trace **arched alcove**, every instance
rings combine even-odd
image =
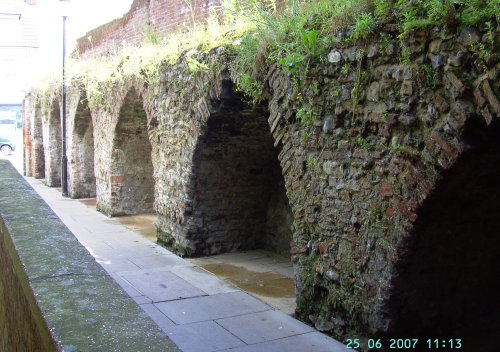
[[[153,166],[151,156],[152,148],[148,135],[147,118],[140,95],[132,88],[125,97],[124,103],[120,110],[118,121],[116,127],[113,144],[110,181],[111,185],[111,215],[129,215],[153,212],[154,194]]]
[[[251,107],[244,103],[239,95],[235,93],[232,82],[224,80],[220,100],[212,103],[213,110],[207,122],[206,129],[197,142],[193,157],[192,173],[188,187],[190,196],[190,212],[186,218],[188,242],[192,245],[186,250],[191,255],[210,255],[227,252],[252,249],[267,249],[280,253],[289,253],[290,247],[292,218],[278,156],[279,148],[274,148],[274,143],[267,120],[269,114],[265,106]]]
[[[434,191],[426,201],[420,211],[408,244],[404,251],[409,254],[401,260],[390,304],[393,324],[392,337],[402,337],[421,338],[423,344],[428,339],[438,339],[440,351],[443,343],[449,347],[449,339],[461,339],[462,351],[495,351],[498,347],[498,334],[500,330],[498,290],[500,283],[500,267],[497,262],[500,255],[500,124],[497,120],[488,128],[480,119],[471,119],[465,127],[464,145],[467,150],[452,167],[444,172]]]
[[[60,105],[58,99],[53,99],[48,111],[43,133],[45,158],[45,176],[46,184],[51,187],[57,187],[61,186],[61,156],[62,150],[61,117]]]
[[[91,198],[96,196],[96,182],[94,164],[94,129],[90,110],[84,92],[78,103],[75,114],[72,135],[72,145],[69,157],[69,196],[72,198]]]

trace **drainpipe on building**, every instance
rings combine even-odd
[[[62,117],[61,121],[62,125],[62,147],[61,170],[61,179],[62,193],[63,197],[68,197],[67,165],[66,142],[66,75],[65,71],[66,67],[66,20],[67,16],[63,15],[63,45],[62,78]]]

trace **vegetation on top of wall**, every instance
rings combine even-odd
[[[500,0],[321,0],[317,1],[303,0],[286,0],[285,8],[279,9],[276,0],[248,1],[222,0],[222,12],[213,12],[205,24],[197,24],[184,31],[173,33],[161,39],[146,25],[144,44],[140,48],[126,47],[111,56],[82,60],[70,60],[68,80],[77,81],[85,87],[92,107],[102,102],[104,92],[118,82],[131,78],[151,84],[159,80],[159,72],[162,65],[173,65],[184,55],[187,62],[186,72],[193,75],[206,71],[209,67],[195,59],[195,53],[208,51],[221,46],[230,47],[233,56],[230,70],[237,87],[251,102],[256,103],[263,99],[264,74],[270,66],[276,65],[289,74],[294,84],[296,93],[301,91],[300,86],[314,66],[326,61],[329,50],[334,46],[350,45],[366,39],[388,23],[397,24],[400,39],[406,37],[414,30],[436,26],[472,26],[487,23],[499,22]],[[59,90],[61,79],[48,79],[36,89],[43,95],[54,95],[45,91]],[[308,113],[304,115],[304,125],[311,125],[311,113],[298,94],[299,105]],[[478,63],[487,59],[488,51],[477,48]]]
[[[275,64],[290,74],[297,85],[307,77],[312,66],[325,62],[329,51],[334,46],[350,45],[365,40],[387,24],[393,24],[397,26],[398,37],[403,40],[416,30],[438,26],[475,26],[486,23],[499,22],[500,15],[500,0],[321,0],[317,1],[291,1],[286,11],[272,12],[265,6],[252,13],[241,13],[241,17],[252,17],[256,25],[244,35],[239,46],[235,47],[235,59],[232,66],[232,74],[239,88],[254,102],[261,98],[263,78],[262,73],[266,71],[265,62],[269,65]]]

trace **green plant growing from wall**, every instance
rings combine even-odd
[[[474,64],[480,71],[487,72],[489,66],[493,60],[497,60],[499,56],[498,51],[499,50],[495,50],[494,33],[494,29],[492,23],[489,21],[484,24],[488,32],[485,34],[486,42],[484,43],[480,42],[471,44],[469,50],[472,54],[474,58]]]
[[[238,79],[237,84],[238,82],[237,90],[243,93],[249,102],[253,105],[257,105],[262,101],[262,97],[263,85],[261,82],[254,79],[248,74],[242,74]]]
[[[401,63],[408,66],[411,65],[411,55],[410,50],[406,44],[401,40],[400,43],[400,54],[399,59]]]
[[[209,66],[206,64],[200,62],[191,56],[187,56],[187,70],[190,74],[195,75],[203,72],[207,72],[209,70]]]
[[[339,97],[341,92],[341,88],[340,87],[336,87],[332,90],[331,95],[333,98],[337,98]]]
[[[381,115],[382,120],[383,122],[387,122],[388,121],[389,113],[387,110],[384,110]]]
[[[432,66],[425,64],[421,66],[422,68],[425,79],[425,83],[427,87],[431,89],[435,89],[437,84],[438,74],[437,70],[435,70]]]
[[[370,35],[371,35],[375,28],[375,19],[371,13],[362,13],[356,20],[354,24],[352,32],[350,36],[350,39],[355,42],[359,40],[365,40]]]
[[[306,166],[307,170],[312,171],[316,166],[318,162],[317,158],[313,157],[309,157],[306,162]]]
[[[366,150],[370,150],[373,149],[373,148],[369,141],[361,136],[356,139],[356,144],[362,148]]]
[[[348,63],[344,63],[346,64],[342,65],[341,70],[340,69],[341,74],[345,75],[346,77],[350,72],[350,65]]]
[[[296,111],[296,119],[300,122],[302,126],[308,128],[312,126],[314,121],[315,121],[315,116],[312,110],[305,108],[301,108]]]

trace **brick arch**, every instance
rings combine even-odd
[[[44,155],[45,163],[45,182],[50,187],[59,187],[61,184],[61,166],[62,148],[61,115],[61,105],[58,97],[54,97],[50,101],[42,115]]]
[[[234,84],[229,80],[222,80],[220,96],[211,100],[209,109],[210,113],[200,127],[192,149],[190,171],[186,189],[185,209],[183,223],[183,238],[174,243],[172,238],[160,236],[159,241],[172,245],[181,244],[181,252],[188,255],[207,255],[240,250],[264,248],[283,253],[289,253],[290,249],[292,217],[278,156],[281,146],[275,147],[268,122],[269,113],[265,104],[253,107],[245,103],[240,95],[234,92]]]
[[[400,244],[400,258],[392,285],[392,295],[388,301],[391,323],[389,333],[395,336],[446,338],[462,338],[467,351],[494,350],[497,345],[496,338],[499,326],[497,313],[500,309],[496,289],[499,285],[500,272],[497,259],[500,255],[500,226],[498,222],[500,191],[500,121],[495,121],[489,127],[477,117],[468,121],[464,129],[463,141],[464,151],[453,165],[443,173],[441,178],[418,212],[418,218],[404,243]]]
[[[153,178],[152,149],[148,131],[148,118],[143,106],[141,95],[133,86],[128,91],[124,98],[117,117],[115,126],[112,136],[113,136],[109,169],[109,215],[116,216],[153,212],[155,182]]]
[[[94,166],[94,125],[85,90],[76,90],[76,92],[69,92],[68,96],[69,100],[67,116],[68,130],[68,193],[71,198],[91,198],[96,196],[96,184]]]

